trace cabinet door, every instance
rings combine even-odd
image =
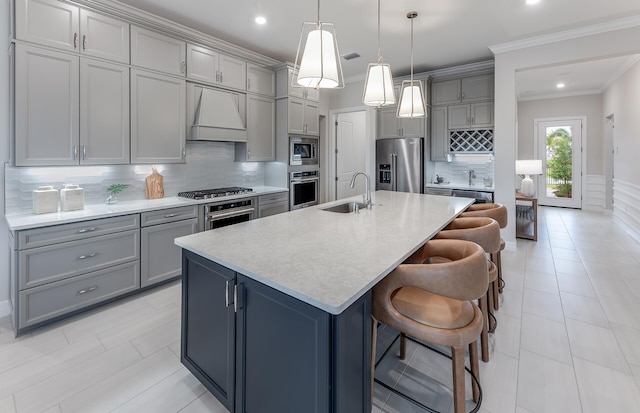
[[[448,129],[462,129],[470,127],[470,106],[466,104],[461,105],[453,105],[448,107]]]
[[[125,66],[82,58],[80,64],[80,131],[80,142],[81,150],[80,163],[87,165],[110,164],[128,164],[130,156],[129,99],[129,68]]]
[[[240,59],[221,54],[219,59],[220,75],[220,83],[227,87],[242,90],[246,90],[247,72],[246,62]]]
[[[268,204],[264,206],[260,205],[259,210],[259,218],[265,217],[282,213],[289,211],[289,201],[283,201],[283,202]]]
[[[239,274],[237,275],[237,286],[236,367],[237,386],[236,391],[236,412],[332,412],[330,400],[332,376],[331,361],[330,314]]]
[[[78,51],[79,31],[79,7],[56,0],[16,0],[15,4],[16,28],[16,39],[33,42],[70,51]]]
[[[319,102],[320,98],[320,92],[318,89],[312,88],[305,88],[304,91],[306,92],[304,92],[306,99],[315,102]]]
[[[182,249],[173,243],[176,238],[192,234],[197,232],[198,228],[197,218],[181,221],[147,227],[141,229],[141,287],[144,287],[182,275],[181,257]]]
[[[181,76],[185,76],[185,66],[186,42],[158,33],[135,26],[131,26],[131,65],[146,68],[162,72]]]
[[[131,163],[184,163],[184,158],[186,127],[186,82],[180,79],[132,69],[131,74]]]
[[[434,82],[431,85],[432,105],[438,105],[454,103],[459,103],[461,96],[461,84],[460,79],[448,80],[450,81]]]
[[[80,23],[81,31],[80,48],[83,54],[115,61],[129,64],[129,48],[130,44],[129,33],[129,24],[94,12],[82,9],[80,12]]]
[[[384,138],[388,138],[397,137],[400,135],[398,123],[398,120],[396,116],[396,110],[394,107],[393,109],[377,110],[377,128],[378,132],[377,134],[379,139]]]
[[[402,137],[425,137],[425,126],[426,118],[416,118],[414,119],[399,119],[399,125]]]
[[[312,135],[319,136],[319,105],[314,102],[309,101],[305,102],[304,115],[305,133],[308,135]]]
[[[448,145],[449,138],[447,120],[447,106],[442,106],[438,107],[434,107],[431,112],[431,161],[447,161],[447,153],[449,150],[449,143]]]
[[[274,99],[252,95],[248,95],[247,98],[247,161],[275,161],[275,103]]]
[[[15,120],[16,166],[71,165],[78,165],[79,121],[79,57],[17,44],[16,48],[15,73]]]
[[[485,102],[472,104],[470,106],[471,122],[474,128],[485,127],[493,127],[493,113],[494,101],[489,102]]]
[[[255,93],[271,97],[275,97],[275,74],[272,70],[249,63],[247,63],[247,91],[250,93]]]
[[[288,130],[290,134],[304,134],[304,108],[305,104],[303,99],[288,97]]]
[[[189,44],[187,47],[187,77],[194,80],[214,84],[218,83],[220,81],[219,58],[219,53],[210,49]]]
[[[461,82],[462,88],[462,102],[475,102],[488,100],[492,100],[494,97],[494,75],[491,74],[486,75],[463,78]]]
[[[183,252],[182,311],[181,361],[199,380],[229,411],[233,411],[235,392],[235,344],[236,328],[233,298],[233,289],[236,273],[186,250]]]

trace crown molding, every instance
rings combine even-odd
[[[486,60],[484,61],[461,65],[440,69],[429,71],[424,73],[436,79],[463,75],[467,75],[472,72],[494,72],[495,64],[494,60]]]
[[[264,66],[271,68],[281,63],[281,62],[272,58],[214,37],[208,35],[190,28],[114,0],[74,0],[65,2],[88,8],[100,12],[105,13],[122,20],[140,26],[157,31],[170,36],[179,38],[187,42],[214,49],[223,53]]]
[[[537,36],[521,40],[490,46],[489,48],[494,54],[498,54],[547,44],[562,41],[598,34],[640,26],[640,15],[619,19],[583,27],[550,34]]]
[[[611,77],[602,87],[602,92],[606,91],[616,81],[637,63],[640,61],[640,55],[635,55],[626,61],[625,64],[621,65],[618,69]]]
[[[553,93],[546,94],[542,95],[538,95],[519,97],[517,99],[518,102],[529,101],[545,100],[550,99],[564,98],[580,96],[591,95],[599,95],[603,93],[603,90],[599,89],[595,89],[591,90],[583,90],[571,92]]]

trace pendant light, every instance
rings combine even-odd
[[[303,22],[295,63],[295,67],[299,69],[292,78],[292,86],[296,87],[327,88],[344,88],[344,82],[334,25],[330,23],[321,23],[320,18],[320,0],[318,0],[318,22]]]
[[[378,55],[377,63],[370,63],[368,67],[363,95],[363,102],[365,105],[378,107],[395,104],[395,99],[392,76],[390,66],[384,63],[381,55],[380,36],[380,0],[378,0],[378,23],[377,27]]]
[[[426,116],[426,109],[423,89],[421,80],[413,80],[413,20],[418,16],[418,12],[409,12],[407,15],[411,22],[411,71],[410,80],[405,80],[402,82],[400,100],[397,111],[397,118],[418,118]]]

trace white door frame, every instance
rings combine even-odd
[[[375,108],[363,105],[358,107],[343,108],[329,111],[329,132],[325,150],[327,155],[325,164],[327,167],[321,172],[322,178],[327,184],[325,187],[327,201],[332,201],[336,199],[336,187],[335,183],[336,177],[336,159],[335,155],[336,147],[336,125],[338,114],[365,111],[365,140],[371,145],[365,153],[366,172],[370,176],[372,191],[376,190],[375,189],[375,131],[376,113]]]
[[[540,118],[534,118],[534,159],[542,159],[539,150],[539,145],[538,126],[540,122],[560,122],[571,119],[572,120],[580,120],[582,124],[581,139],[581,184],[580,186],[581,190],[580,209],[584,209],[586,190],[586,186],[587,154],[587,149],[586,142],[588,130],[587,129],[587,116],[560,116],[562,117]],[[540,194],[538,194],[538,199],[540,199]]]

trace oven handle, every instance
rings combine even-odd
[[[232,217],[246,214],[246,213],[255,211],[255,208],[247,208],[241,210],[218,214],[212,213],[207,214],[206,218],[207,222],[208,222],[212,221],[216,219],[223,218]]]

